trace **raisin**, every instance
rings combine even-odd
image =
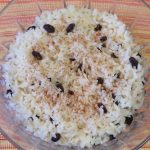
[[[112,140],[116,139],[113,135],[109,135],[109,139]]]
[[[83,64],[81,62],[78,67],[78,70],[79,68],[82,72],[82,68]]]
[[[48,80],[51,82],[51,78],[49,76]]]
[[[121,124],[119,123],[114,124],[117,126]]]
[[[75,27],[75,25],[76,24],[72,23],[71,24],[70,23],[66,29],[66,31],[67,33],[72,32]]]
[[[35,116],[39,119],[41,117],[38,115]]]
[[[138,62],[134,57],[130,57],[129,60],[132,66],[132,67],[136,67],[137,70],[138,66]]]
[[[98,77],[97,80],[97,84],[103,84],[104,83],[104,79],[100,77]]]
[[[107,37],[106,36],[102,36],[100,39],[101,42],[105,42],[107,39]]]
[[[27,30],[27,31],[31,29],[35,30],[36,28],[36,26],[30,26]]]
[[[111,57],[114,58],[119,58],[113,53],[111,53]]]
[[[46,24],[42,27],[49,33],[54,33],[55,32],[55,28],[51,25],[50,24]]]
[[[35,51],[32,51],[32,55],[38,60],[42,60],[43,57],[42,56],[39,52]]]
[[[28,119],[32,121],[34,120],[33,117],[29,117]]]
[[[104,43],[103,42],[102,47],[106,48],[106,44]]]
[[[114,76],[117,76],[115,77],[119,79],[120,77],[120,73],[116,73],[115,72]]]
[[[97,25],[94,30],[95,31],[101,31],[102,27],[100,24],[97,24]]]
[[[49,118],[52,124],[53,124],[53,120],[54,122],[53,118],[49,117],[51,118]]]
[[[118,73],[116,77],[119,79],[120,77],[120,73]]]
[[[131,125],[131,124],[133,120],[133,116],[131,115],[127,117],[125,117],[125,124],[130,125]]]
[[[53,142],[57,142],[61,137],[62,136],[58,133],[56,133],[54,138],[53,136],[51,139]]]
[[[6,94],[11,94],[11,97],[13,93],[11,89],[8,89],[6,92]]]
[[[64,89],[61,83],[57,82],[56,81],[56,86],[59,90],[60,88],[60,92],[64,92]]]
[[[102,51],[98,46],[97,48],[101,53]]]
[[[74,92],[70,90],[68,90],[68,94],[73,95],[74,95]]]
[[[59,126],[57,125],[59,124],[55,124],[55,127]]]
[[[138,52],[137,56],[141,57],[141,54],[139,53]]]
[[[73,58],[70,58],[70,61],[75,61],[77,59]]]
[[[145,85],[145,83],[146,82],[142,81],[142,84]]]
[[[41,85],[41,81],[39,81],[39,85]]]
[[[116,97],[116,96],[113,92],[112,94],[112,98],[115,99]]]
[[[114,101],[115,104],[118,105],[119,105],[119,102],[118,101]]]
[[[105,114],[106,112],[107,114],[107,110],[105,106],[106,105],[101,104],[103,103],[98,103],[98,107],[100,108],[101,106]]]

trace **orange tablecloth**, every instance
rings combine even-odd
[[[4,136],[0,133],[0,150],[17,150]],[[12,0],[0,0],[0,10],[9,2]],[[150,150],[150,141],[146,143],[140,150]],[[147,2],[150,4],[150,0],[144,0]]]

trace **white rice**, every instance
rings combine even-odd
[[[10,51],[6,58],[7,62],[3,66],[4,77],[6,82],[6,89],[11,89],[13,93],[8,90],[6,95],[10,100],[10,104],[20,115],[27,130],[32,132],[37,136],[44,140],[49,141],[58,133],[62,136],[56,143],[70,146],[78,145],[82,147],[96,145],[108,141],[111,135],[115,136],[126,128],[125,118],[129,117],[133,114],[135,109],[137,109],[142,105],[144,94],[142,80],[144,83],[144,71],[142,59],[137,55],[140,51],[141,47],[135,43],[130,33],[125,25],[120,21],[116,15],[105,12],[100,12],[94,9],[94,11],[84,8],[76,8],[71,6],[66,9],[57,10],[52,12],[48,11],[43,12],[40,17],[37,16],[34,23],[37,29],[31,29],[23,33],[18,33],[16,40],[10,47]],[[42,27],[46,24],[51,24],[55,29],[55,33],[49,33]],[[33,50],[39,52],[42,56],[42,60],[38,60],[31,55]],[[134,57],[138,62],[137,70],[129,61],[130,57]],[[70,23],[75,23],[75,27],[72,32],[66,33],[66,29]],[[61,83],[64,89],[64,93],[56,86],[56,82]],[[94,30],[98,23],[102,26],[101,32]],[[102,77],[104,83],[98,84],[97,77]],[[107,35],[107,40],[101,43],[100,38]],[[68,94],[68,90],[74,91],[74,95]],[[113,52],[118,58],[110,57]],[[69,58],[75,58],[75,61],[70,62]],[[99,108],[98,103],[105,105]],[[112,97],[113,92],[115,95],[115,101]],[[104,42],[107,47],[101,47]],[[82,64],[81,70],[77,67]],[[116,78],[118,73],[120,73],[120,77]],[[104,107],[107,109],[106,113]],[[50,122],[50,116],[52,120]]]

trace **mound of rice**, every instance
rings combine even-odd
[[[125,25],[120,21],[116,15],[105,12],[100,12],[95,9],[94,11],[84,8],[76,8],[70,5],[68,8],[54,11],[44,11],[41,15],[36,17],[34,24],[23,33],[18,33],[15,42],[11,44],[9,53],[6,57],[6,62],[3,66],[3,75],[5,79],[7,88],[6,95],[9,99],[10,106],[17,111],[23,121],[25,127],[43,140],[55,142],[57,144],[72,146],[78,145],[82,147],[96,145],[114,139],[118,133],[122,132],[126,127],[132,123],[134,110],[139,108],[143,102],[144,92],[143,88],[144,80],[144,73],[143,62],[141,58],[140,51],[141,47],[135,43],[130,33]]]

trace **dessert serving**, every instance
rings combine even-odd
[[[102,144],[115,138],[119,133],[124,131],[126,127],[132,123],[135,110],[141,107],[144,99],[144,91],[143,86],[145,82],[144,77],[144,72],[143,61],[140,52],[141,46],[136,43],[124,23],[120,21],[116,15],[106,12],[100,12],[96,9],[92,10],[85,8],[77,8],[72,6],[63,9],[52,11],[46,11],[42,12],[41,16],[37,16],[32,26],[28,28],[25,32],[17,34],[15,42],[10,45],[9,52],[5,59],[6,63],[3,66],[3,76],[5,80],[7,90],[6,97],[9,98],[9,106],[16,111],[19,117],[28,131],[33,132],[34,135],[46,141],[50,141],[62,145],[86,147],[90,147],[94,145]]]

